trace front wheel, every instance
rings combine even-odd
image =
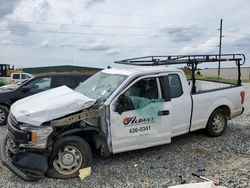
[[[209,118],[206,128],[206,133],[207,131],[208,135],[214,137],[221,136],[224,132],[227,126],[227,117],[224,110],[220,109],[218,109],[214,111]]]
[[[80,137],[76,136],[68,136],[63,138],[62,138],[56,142],[53,148],[53,153],[51,159],[51,167],[48,172],[47,174],[49,177],[56,178],[64,178],[62,179],[68,178],[75,177],[79,175],[79,171],[81,168],[88,167],[91,162],[92,158],[92,153],[91,149],[89,145],[85,140]]]

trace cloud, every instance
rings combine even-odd
[[[171,26],[173,27],[169,27],[161,29],[159,31],[160,34],[164,34],[168,36],[172,42],[185,42],[190,41],[195,38],[201,35],[202,33],[197,26],[181,27],[183,26]]]
[[[121,53],[121,50],[117,48],[112,48],[114,49],[110,49],[105,52],[107,55],[117,55]]]
[[[121,52],[119,48],[116,47],[118,46],[112,45],[108,43],[104,40],[102,39],[98,39],[88,38],[87,40],[80,45],[77,46],[77,49],[80,51],[86,51],[99,52],[103,52],[108,55],[116,55],[120,53]],[[64,47],[68,47],[69,44],[64,44]]]
[[[234,38],[236,39],[232,41],[235,46],[239,46],[250,49],[249,42],[250,44],[250,35],[246,34],[246,35],[244,34],[240,36],[236,38]]]
[[[105,51],[111,48],[110,46],[106,45],[94,45],[96,44],[92,45],[93,44],[89,45],[81,45],[77,47],[78,50],[83,51]]]
[[[99,3],[103,3],[107,0],[88,0],[86,3],[85,8],[88,9],[92,7],[94,5]]]
[[[81,44],[82,45],[77,46],[77,49],[80,51],[104,51],[111,50],[113,47],[104,40],[103,39],[87,38],[86,41]]]
[[[217,46],[219,41],[218,42],[218,37],[213,37],[204,42],[198,45],[194,46],[188,46],[181,49],[181,53],[188,54],[193,54],[210,53],[214,53],[218,51],[218,50]]]
[[[2,18],[6,16],[7,15],[12,14],[16,7],[18,6],[19,2],[21,2],[21,0],[13,0],[9,1],[3,0],[5,1],[1,1],[0,12],[0,18]]]
[[[38,47],[39,48],[44,48],[49,49],[53,48],[53,46],[48,40],[44,40]]]
[[[30,29],[30,28],[27,24],[23,23],[12,22],[8,22],[7,27],[7,28],[11,33],[12,35],[23,36],[27,34],[27,33]]]
[[[50,7],[50,5],[47,0],[40,0],[37,5],[38,8],[43,9],[49,9]]]

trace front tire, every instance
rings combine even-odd
[[[206,128],[206,131],[209,136],[216,137],[221,136],[224,132],[227,126],[227,117],[224,110],[222,109],[218,109],[214,111],[209,118]]]
[[[7,124],[7,119],[9,112],[9,108],[3,105],[0,105],[0,126],[3,126]]]
[[[47,173],[48,177],[57,178],[61,178],[63,179],[75,177],[79,175],[79,170],[82,168],[87,167],[90,165],[92,158],[92,153],[91,149],[89,145],[85,140],[80,137],[76,136],[66,136],[68,137],[64,137],[57,141],[53,147],[53,152],[51,158],[51,167]]]

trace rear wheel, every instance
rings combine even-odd
[[[206,130],[209,136],[215,137],[219,136],[223,134],[226,128],[227,124],[227,117],[224,110],[222,109],[218,109],[214,111],[209,118],[206,128]]]
[[[48,172],[47,174],[49,177],[58,178],[68,178],[75,177],[79,175],[79,171],[81,168],[88,167],[91,162],[92,158],[92,153],[91,149],[89,145],[85,140],[80,137],[76,136],[69,136],[61,139],[56,142],[53,148],[55,148],[54,149],[51,160],[51,167]]]
[[[0,105],[0,126],[3,126],[7,124],[7,119],[9,112],[9,108],[3,105]]]

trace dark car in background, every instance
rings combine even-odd
[[[12,104],[18,100],[32,95],[49,89],[65,85],[72,89],[73,89],[79,85],[79,83],[84,81],[92,75],[89,74],[47,74],[49,75],[45,75],[37,76],[25,82],[16,88],[15,88],[8,90],[0,91],[0,126],[5,125],[7,121],[7,117],[9,113],[9,110]]]

